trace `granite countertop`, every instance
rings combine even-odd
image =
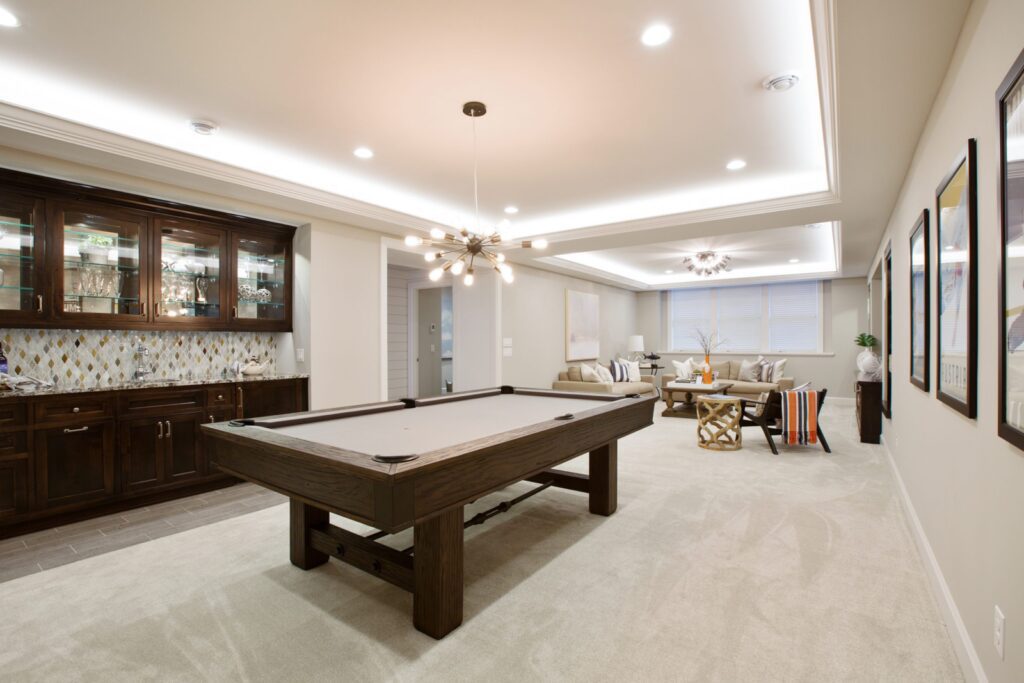
[[[215,384],[255,382],[294,379],[307,379],[309,374],[265,374],[263,375],[245,375],[238,377],[221,377],[182,379],[178,380],[168,379],[158,379],[92,386],[60,385],[54,387],[38,388],[32,391],[0,390],[0,399],[15,397],[41,396],[143,389],[186,387]]]

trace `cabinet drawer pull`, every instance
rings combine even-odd
[[[237,319],[238,315],[238,311],[237,306],[233,306],[232,309],[232,317]]]
[[[160,317],[161,315],[161,306],[159,302],[154,304],[154,307],[155,317]]]
[[[159,439],[163,439],[164,435],[164,423],[162,422],[158,422],[158,434],[157,438]]]
[[[36,309],[38,313],[42,313],[43,311],[43,297],[42,295],[38,295],[36,296],[37,304],[37,309]]]
[[[218,394],[217,397],[217,401],[224,401],[224,395],[222,394]]]
[[[172,438],[172,430],[171,423],[170,421],[166,421],[166,434],[168,438]]]
[[[213,415],[211,415],[213,414],[209,415],[209,420],[211,424],[215,422],[215,419]]]
[[[72,412],[76,414],[80,412],[80,408],[76,406],[77,407],[73,407]]]
[[[64,428],[63,431],[65,434],[76,433],[84,432],[89,430],[89,426],[84,426],[77,428]]]

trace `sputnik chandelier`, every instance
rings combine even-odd
[[[483,262],[484,267],[491,267],[499,273],[506,283],[512,283],[514,279],[512,268],[506,261],[505,254],[498,250],[516,246],[504,241],[498,230],[486,234],[479,228],[479,210],[475,119],[484,116],[487,110],[483,103],[474,101],[463,104],[463,113],[473,119],[474,195],[476,218],[476,229],[463,227],[456,235],[439,228],[432,228],[429,240],[414,235],[405,237],[405,244],[412,247],[426,245],[431,248],[423,257],[430,263],[444,262],[429,272],[430,281],[439,281],[449,270],[453,276],[463,276],[463,283],[468,286],[473,284],[475,277],[475,268]],[[543,239],[521,240],[517,246],[529,249],[543,249],[547,247],[547,240]]]
[[[684,262],[690,272],[703,277],[709,277],[717,274],[723,271],[729,271],[730,256],[726,254],[720,254],[709,250],[700,252],[691,257],[686,257]]]

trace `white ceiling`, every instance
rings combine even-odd
[[[552,234],[552,255],[615,250],[695,238],[740,242],[747,232],[842,220],[842,275],[866,271],[955,42],[969,0],[720,0],[615,0],[394,2],[233,0],[142,3],[132,0],[1,0],[22,20],[22,28],[0,32],[0,103],[0,144],[218,192],[229,198],[258,195],[269,206],[307,204],[311,213],[388,231],[464,222],[472,213],[472,133],[460,105],[469,98],[485,101],[491,112],[478,122],[482,219],[495,224],[508,203],[521,207],[512,229]],[[642,29],[656,19],[672,26],[675,36],[662,48],[647,48],[638,41]],[[803,80],[792,92],[768,93],[759,84],[767,75],[797,69]],[[215,137],[198,137],[187,128],[189,118],[211,118],[223,127]],[[351,155],[357,145],[371,146],[377,156],[365,162]],[[734,157],[747,159],[748,168],[734,174],[723,167]]]

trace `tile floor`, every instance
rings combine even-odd
[[[267,508],[287,501],[286,497],[253,484],[243,483],[231,487],[44,530],[0,541],[0,582],[6,581],[154,539]]]

